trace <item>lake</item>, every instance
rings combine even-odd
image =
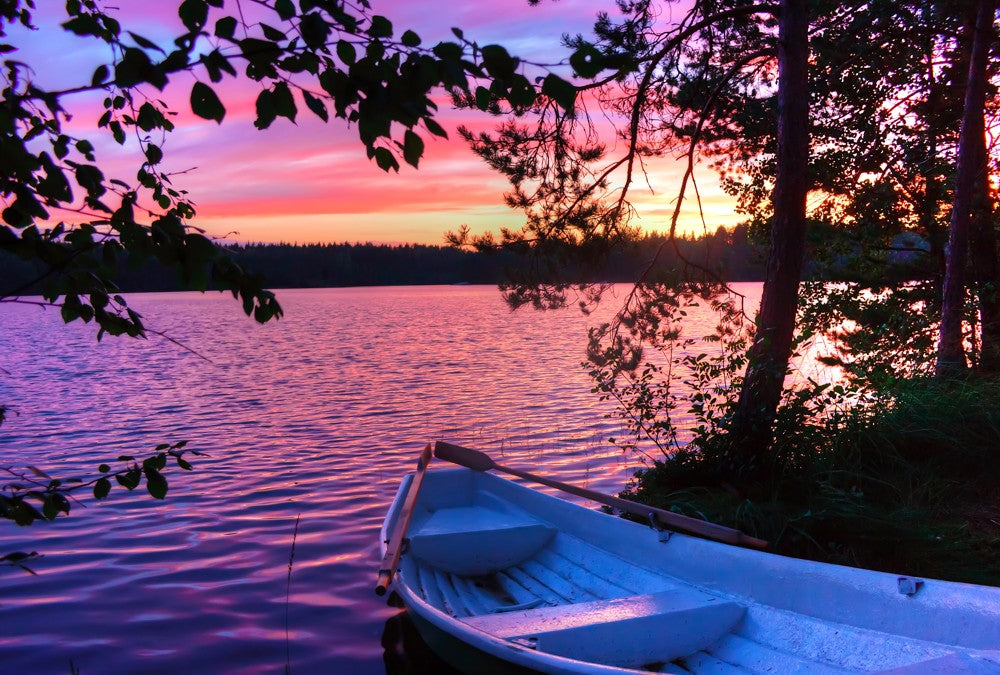
[[[458,286],[279,290],[286,318],[262,327],[243,316],[236,301],[218,294],[146,294],[129,296],[149,327],[178,339],[198,355],[154,335],[148,340],[107,338],[97,344],[92,326],[64,325],[56,312],[25,306],[0,306],[0,402],[11,407],[0,433],[0,467],[36,464],[57,477],[94,472],[97,465],[123,454],[146,456],[158,443],[185,440],[208,455],[193,458],[193,473],[169,467],[170,492],[163,503],[116,487],[103,503],[84,495],[68,517],[26,528],[0,523],[0,552],[36,550],[45,555],[31,564],[38,576],[0,566],[0,672],[87,673],[248,673],[281,671],[338,673],[439,672],[437,664],[407,632],[398,610],[374,595],[379,525],[403,475],[413,470],[419,451],[430,440],[443,439],[485,450],[504,463],[602,491],[619,492],[638,463],[605,442],[619,430],[583,368],[587,331],[616,305],[611,297],[596,316],[584,317],[576,310],[510,312],[495,287]],[[286,582],[296,519],[298,526],[290,587]],[[742,284],[740,290],[758,298],[760,284]]]

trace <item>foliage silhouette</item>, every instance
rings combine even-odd
[[[366,244],[261,244],[233,245],[225,245],[225,251],[239,265],[262,275],[267,286],[272,289],[314,287],[450,284],[501,284],[512,274],[527,273],[532,263],[530,258],[511,251],[487,252],[468,252],[445,246]],[[697,259],[735,281],[759,281],[762,277],[762,249],[747,238],[746,228],[738,227],[731,231],[721,230],[706,236],[680,239],[678,245],[684,259]],[[665,236],[649,234],[610,253],[599,267],[578,266],[569,273],[583,281],[628,282],[636,268],[647,263],[665,244]],[[149,260],[140,267],[120,263],[116,272],[116,282],[123,292],[190,290],[177,277],[175,271],[155,260]],[[7,288],[24,288],[26,293],[41,292],[41,284],[29,285],[45,271],[40,261],[24,261],[12,255],[0,253],[0,293]],[[684,264],[670,249],[661,255],[658,264],[662,271],[679,268]]]

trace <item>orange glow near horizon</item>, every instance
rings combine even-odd
[[[175,134],[173,155],[169,155],[177,170],[185,170],[184,157],[197,156],[200,145],[211,142],[219,147],[203,157],[196,170],[176,179],[196,197],[199,213],[197,223],[211,234],[242,242],[331,243],[356,242],[443,244],[445,232],[467,224],[475,234],[505,227],[517,229],[525,222],[523,214],[504,205],[503,194],[511,187],[503,177],[489,169],[456,134],[458,125],[490,126],[494,120],[464,111],[442,109],[440,120],[449,133],[449,140],[426,136],[427,146],[418,170],[404,164],[399,173],[385,173],[367,159],[353,129],[301,117],[296,127],[281,119],[265,133],[253,128],[250,108],[242,106],[220,129],[211,123],[197,123]],[[651,191],[642,177],[635,179],[629,196],[638,211],[634,223],[646,231],[668,232],[684,164],[678,160],[666,158],[649,163]],[[677,228],[680,233],[714,232],[718,226],[732,227],[741,219],[733,210],[733,200],[721,190],[714,172],[703,167],[697,173],[704,217],[704,225],[690,184]]]
[[[280,119],[264,133],[253,127],[253,107],[239,91],[227,98],[227,118],[221,126],[184,114],[178,115],[178,128],[167,140],[165,169],[177,172],[175,186],[189,191],[199,211],[195,223],[211,235],[241,242],[337,243],[359,242],[443,244],[445,232],[467,224],[474,233],[522,226],[523,215],[502,203],[510,184],[478,159],[456,133],[460,124],[490,129],[494,120],[468,112],[442,108],[440,120],[449,133],[447,141],[425,134],[426,150],[417,170],[404,164],[399,173],[385,173],[367,159],[354,129],[341,124],[324,124],[303,110],[295,125]],[[651,191],[642,176],[634,180],[630,197],[638,212],[635,224],[647,231],[668,231],[684,163],[669,157],[649,163]],[[679,232],[695,234],[738,223],[731,199],[720,190],[715,174],[705,167],[697,173],[705,220],[703,226],[690,185],[679,221]],[[136,158],[107,142],[98,147],[114,174],[126,178],[134,169]]]

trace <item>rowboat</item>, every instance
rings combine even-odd
[[[1000,588],[908,577],[790,558],[667,530],[654,518],[651,527],[578,505],[486,472],[495,468],[562,488],[568,486],[499,465],[475,450],[438,442],[436,454],[469,467],[427,471],[429,445],[415,473],[404,478],[380,532],[384,559],[396,558],[394,566],[380,570],[380,585],[392,583],[424,640],[448,663],[467,673],[530,671],[561,674],[636,673],[837,673],[876,672],[913,675],[927,673],[1000,673]]]

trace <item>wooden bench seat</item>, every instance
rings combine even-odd
[[[584,661],[595,660],[623,667],[636,667],[655,662],[666,662],[695,652],[717,641],[739,622],[746,610],[743,606],[688,587],[679,587],[658,593],[468,617],[462,620],[468,625],[500,638],[513,640],[541,651]]]
[[[410,537],[410,550],[413,555],[432,567],[447,573],[463,576],[478,576],[487,575],[525,561],[533,556],[552,539],[556,531],[553,527],[525,517],[478,506],[441,509],[433,513]]]

